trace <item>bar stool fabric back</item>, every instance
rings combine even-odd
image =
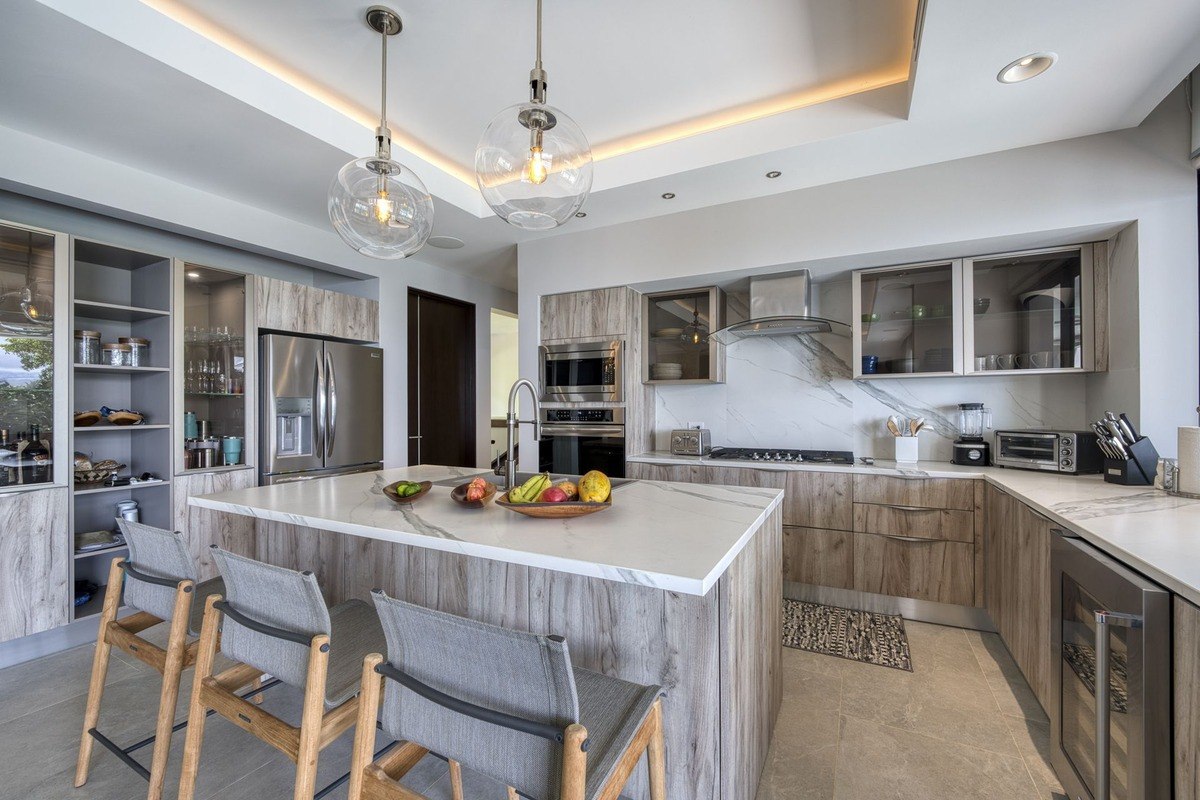
[[[311,572],[300,572],[267,564],[213,547],[211,551],[225,583],[227,602],[240,613],[262,623],[309,636],[331,633],[330,615],[315,577]],[[222,622],[220,650],[229,658],[251,665],[297,688],[305,688],[310,650],[308,646],[266,635],[242,626],[228,616]]]
[[[579,698],[566,642],[556,638],[505,629],[393,599],[380,592],[372,592],[387,641],[389,664],[432,688],[469,703],[563,729],[579,720]],[[385,732],[395,739],[411,741],[535,797],[558,797],[561,774],[562,745],[533,735],[504,728],[454,712],[389,682],[385,689],[381,720]]]
[[[129,548],[131,565],[139,571],[155,577],[169,578],[178,581],[189,579],[197,583],[197,574],[193,560],[184,543],[182,534],[119,518],[118,524]],[[176,598],[175,588],[143,582],[130,573],[124,583],[124,598],[127,605],[166,621],[172,620]]]

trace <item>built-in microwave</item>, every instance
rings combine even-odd
[[[1103,456],[1099,448],[1096,433],[1091,431],[1037,430],[996,430],[995,435],[995,446],[992,461],[995,466],[1076,474],[1099,473],[1103,471]]]
[[[539,349],[541,365],[541,400],[549,402],[560,401],[585,402],[619,402],[624,399],[622,386],[624,341],[619,340],[597,342],[576,342],[561,344],[542,345]]]

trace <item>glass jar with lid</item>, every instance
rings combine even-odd
[[[141,367],[150,366],[149,359],[149,354],[150,340],[138,337],[122,337],[118,339],[118,343],[130,345],[130,354],[128,366],[137,367]]]
[[[102,345],[102,356],[101,363],[107,366],[114,367],[126,367],[131,366],[130,362],[131,358],[131,345],[123,343],[106,343]]]
[[[100,332],[89,330],[74,330],[75,350],[75,362],[79,364],[99,364],[101,356],[100,351]]]

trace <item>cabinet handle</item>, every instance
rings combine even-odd
[[[1095,715],[1096,727],[1095,734],[1096,746],[1095,755],[1096,771],[1094,784],[1096,800],[1110,800],[1110,711],[1109,634],[1110,626],[1129,628],[1142,628],[1143,618],[1136,615],[1099,609],[1094,612],[1095,626],[1095,659],[1094,674],[1096,711]]]
[[[939,543],[944,540],[922,537],[915,537],[892,534],[881,533],[874,534],[886,538],[904,542],[930,544]]]
[[[884,507],[901,511],[913,513],[920,513],[939,512],[945,509],[910,506],[890,505]]]

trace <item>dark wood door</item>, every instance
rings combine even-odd
[[[476,386],[475,305],[411,289],[408,298],[408,344],[409,400],[408,407],[409,463],[475,467],[476,463]]]

